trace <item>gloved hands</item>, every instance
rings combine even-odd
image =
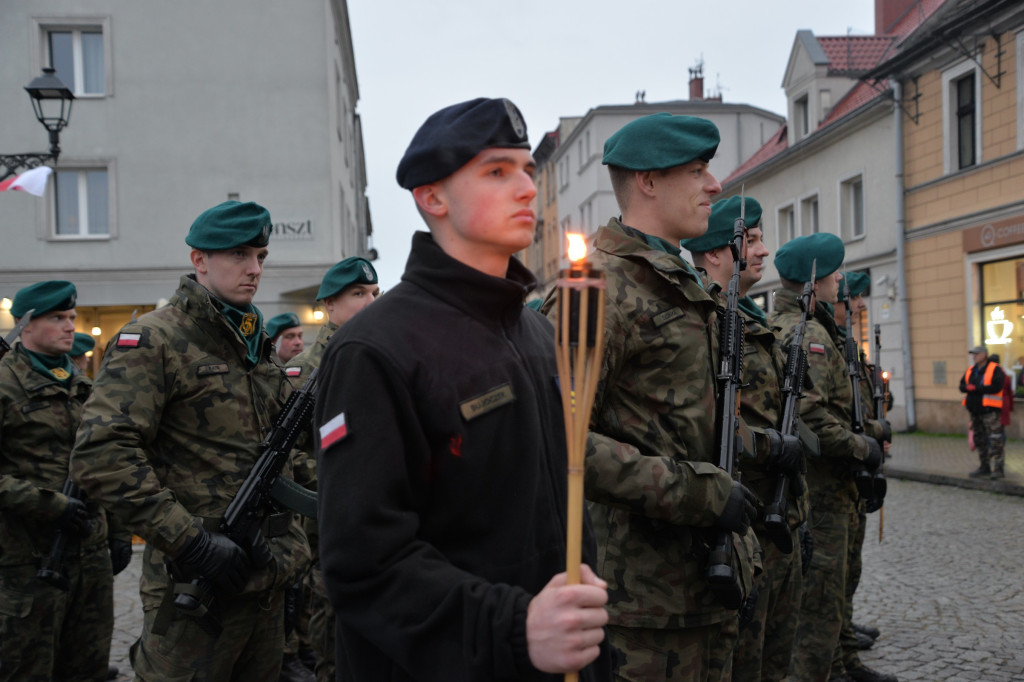
[[[882,428],[882,432],[881,441],[889,443],[893,442],[892,441],[892,430],[891,423],[886,419],[883,418],[878,420]]]
[[[58,524],[63,531],[73,536],[81,537],[85,537],[92,533],[94,526],[86,505],[82,500],[72,497],[67,497],[67,505],[64,511],[58,520]]]
[[[864,461],[864,465],[867,470],[872,473],[877,471],[883,460],[883,452],[880,443],[875,439],[870,437],[864,436],[866,442],[868,447],[868,456]]]
[[[769,451],[767,463],[770,468],[789,474],[799,473],[803,467],[803,453],[801,444],[797,436],[781,433],[774,429],[766,429],[765,433],[769,442]]]
[[[132,546],[130,542],[118,539],[110,538],[108,544],[111,556],[112,568],[112,574],[116,576],[126,568],[131,561],[132,553]]]
[[[966,388],[967,392],[975,392],[977,389],[976,385],[969,383],[967,385],[966,383]]]
[[[877,511],[882,507],[884,500],[884,496],[882,497],[872,496],[866,500],[865,507],[867,515],[873,513]]]
[[[803,575],[807,574],[814,552],[814,539],[809,529],[808,525],[805,521],[797,528],[801,557],[801,571]]]
[[[248,555],[242,548],[225,535],[218,533],[211,533],[199,526],[200,534],[190,542],[176,560],[184,567],[191,569],[216,584],[224,591],[231,595],[240,593],[248,581],[252,568]]]
[[[733,481],[730,495],[723,511],[714,524],[718,527],[742,535],[746,533],[752,522],[756,519],[757,511],[755,505],[757,499],[749,490],[737,481]]]

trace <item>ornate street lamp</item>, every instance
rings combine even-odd
[[[49,161],[56,163],[60,153],[59,134],[69,123],[74,94],[57,78],[54,68],[44,67],[42,75],[33,79],[25,89],[29,94],[36,118],[48,130],[51,144],[49,153],[40,152],[6,155],[0,155],[0,181],[17,173],[20,169],[37,167]]]

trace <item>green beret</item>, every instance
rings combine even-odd
[[[816,261],[815,279],[820,279],[834,273],[841,265],[845,257],[845,248],[842,241],[838,236],[828,233],[817,233],[794,239],[781,246],[774,258],[774,263],[781,277],[800,284],[806,282],[811,278],[812,264]]]
[[[15,318],[20,318],[28,311],[34,309],[33,317],[38,317],[50,311],[63,311],[75,308],[77,300],[77,291],[74,284],[68,281],[56,280],[50,280],[37,283],[19,290],[16,294],[9,312]]]
[[[374,284],[378,282],[377,274],[371,263],[365,259],[358,257],[350,257],[338,263],[330,268],[323,278],[316,299],[321,300],[331,297],[350,285],[359,283],[364,284]]]
[[[94,349],[95,345],[95,340],[91,335],[79,332],[75,332],[73,345],[68,355],[75,357],[83,355],[87,352]]]
[[[525,122],[518,108],[508,99],[478,98],[447,107],[431,115],[415,134],[398,166],[395,178],[401,187],[408,190],[446,178],[466,164],[486,148],[511,148],[530,149]]]
[[[301,327],[301,323],[297,315],[293,313],[283,313],[273,317],[265,323],[265,328],[268,335],[272,340],[286,330],[295,327]]]
[[[680,243],[681,247],[693,253],[705,253],[729,244],[733,237],[735,220],[740,217],[740,207],[741,199],[738,195],[715,203],[712,207],[707,232],[699,237],[684,240]],[[759,226],[762,214],[762,208],[757,200],[747,196],[744,201],[745,207],[745,224],[747,228]]]
[[[272,226],[270,214],[265,208],[253,202],[227,201],[205,211],[194,221],[185,240],[186,244],[194,248],[206,251],[215,251],[229,249],[244,245],[262,247],[268,244]]]
[[[850,273],[844,273],[844,278],[848,281],[851,297],[855,297],[864,293],[870,287],[870,278],[865,272],[854,272]],[[845,284],[841,280],[840,285],[840,290],[841,298],[845,288]]]
[[[714,156],[720,141],[719,131],[713,122],[702,118],[664,113],[658,113],[637,119],[625,125],[606,141],[602,163],[637,171],[665,169],[683,165],[697,159],[708,161]]]

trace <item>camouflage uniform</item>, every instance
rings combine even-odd
[[[35,578],[42,561],[51,549],[67,499],[60,493],[67,477],[70,453],[91,382],[84,374],[74,373],[66,384],[47,378],[34,369],[20,344],[0,362],[0,681],[105,680],[113,625],[113,577],[107,542],[107,527],[103,510],[91,503],[94,528],[88,537],[79,539],[68,533],[61,573],[71,585],[66,592]]]
[[[790,668],[790,681],[810,680],[824,682],[828,678],[834,652],[838,645],[845,607],[849,537],[856,515],[857,492],[854,483],[853,470],[869,456],[867,439],[850,431],[853,394],[837,329],[830,306],[817,302],[812,320],[808,320],[805,335],[807,346],[809,388],[805,388],[801,406],[801,419],[819,438],[821,456],[807,461],[808,498],[810,503],[809,527],[814,539],[814,555],[804,581],[800,618]],[[770,322],[782,328],[782,338],[788,343],[801,314],[798,293],[779,288],[775,293],[775,312]]]
[[[762,550],[764,569],[753,620],[741,633],[734,663],[733,675],[736,680],[782,680],[787,674],[799,614],[801,591],[801,572],[799,546],[796,528],[807,518],[807,495],[798,495],[794,492],[805,488],[801,475],[799,480],[788,487],[787,515],[794,551],[784,555],[769,538],[761,520],[752,525]],[[745,344],[740,412],[742,420],[754,431],[757,444],[756,458],[740,458],[738,462],[744,484],[766,504],[774,498],[780,474],[766,465],[769,447],[765,440],[764,429],[780,429],[784,407],[782,391],[786,359],[773,331],[764,319],[758,319],[741,308],[745,329]]]
[[[318,560],[317,544],[318,538],[316,519],[304,519],[304,527],[309,541],[314,565],[305,580],[305,592],[309,597],[309,620],[308,627],[310,643],[317,656],[316,673],[319,682],[329,682],[335,680],[335,635],[334,612],[327,597]],[[315,342],[287,364],[286,370],[295,387],[299,387],[320,364],[328,341],[339,326],[329,321],[320,328]],[[315,469],[315,462],[311,456],[308,464]]]
[[[271,361],[272,345],[263,331],[258,362],[248,370],[246,343],[193,276],[184,277],[170,304],[126,325],[109,345],[91,397],[87,401],[72,458],[72,474],[77,483],[147,541],[140,587],[144,612],[144,629],[139,641],[132,648],[132,662],[140,679],[277,680],[283,648],[283,590],[309,568],[309,550],[297,514],[275,514],[263,531],[274,559],[266,568],[254,571],[241,596],[217,599],[225,629],[218,639],[205,633],[196,619],[176,614],[164,596],[173,594],[164,555],[178,556],[198,533],[194,520],[213,530],[259,455],[259,446],[292,388],[282,369]],[[283,474],[292,476],[292,463],[287,462]],[[160,613],[167,614],[169,622],[155,622]]]
[[[649,244],[644,235],[612,219],[596,235],[597,265],[607,274],[606,347],[587,446],[585,489],[598,540],[597,572],[609,583],[609,642],[618,650],[618,676],[622,679],[729,679],[738,626],[737,613],[720,605],[705,579],[707,542],[731,492],[732,478],[716,466],[715,427],[715,363],[718,342],[713,329],[716,305],[693,268],[677,256]],[[745,542],[735,542],[736,568],[746,594],[752,590],[754,551],[751,532]]]

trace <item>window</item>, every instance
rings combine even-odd
[[[567,153],[559,163],[559,188],[563,189],[568,186],[569,170],[569,156]]]
[[[583,140],[582,139],[578,141],[578,166],[583,167],[584,161]]]
[[[48,62],[56,70],[58,78],[77,96],[105,94],[105,70],[103,32],[99,29],[52,30],[48,32]]]
[[[831,90],[824,89],[819,92],[820,110],[822,113],[822,120],[827,117],[832,108]]]
[[[778,214],[779,247],[797,237],[794,210],[792,205],[779,209]]]
[[[801,200],[801,222],[800,226],[802,235],[807,235],[820,232],[819,213],[819,204],[817,195],[815,195]]]
[[[948,173],[975,166],[981,161],[981,81],[976,64],[969,60],[943,73],[943,114],[944,170]]]
[[[1024,342],[1021,335],[1021,326],[1024,322],[1024,260],[1017,258],[981,263],[977,267],[976,274],[979,278],[979,299],[972,302],[973,323],[971,345],[986,344],[990,354],[1000,354],[1000,363],[1009,378],[1013,379],[1017,394],[1024,393],[1021,380],[1024,375]]]
[[[810,115],[807,94],[794,101],[794,121],[797,132],[797,139],[802,139],[810,133]]]
[[[844,241],[848,241],[861,238],[865,236],[864,213],[863,180],[861,176],[856,176],[841,183],[840,192],[840,207],[841,213],[840,217],[841,235]]]
[[[1017,63],[1016,67],[1017,83],[1017,109],[1016,113],[1017,129],[1017,150],[1024,149],[1024,30],[1015,36]]]
[[[58,170],[55,174],[55,236],[60,237],[108,237],[111,233],[108,171],[105,167],[74,170]]]

